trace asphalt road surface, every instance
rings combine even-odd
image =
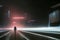
[[[46,33],[34,32],[28,31],[30,32],[22,31],[15,31],[17,32],[13,31],[0,31],[0,40],[60,40],[59,37],[60,39],[60,34],[54,34]]]

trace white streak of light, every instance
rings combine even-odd
[[[28,38],[21,33],[18,32],[20,36],[21,36],[27,40],[30,40]]]
[[[0,30],[14,30],[14,28],[0,28]]]
[[[60,27],[37,27],[33,28],[17,28],[17,30],[23,31],[27,31],[38,32],[49,33],[56,34],[60,34]]]
[[[55,31],[60,32],[60,27],[37,27],[35,28],[17,28],[17,30],[24,31]]]
[[[11,32],[8,32],[6,33],[1,36],[0,37],[1,38],[9,34]]]
[[[47,38],[49,38],[55,40],[60,40],[60,39],[59,39],[52,37],[40,34],[29,32],[24,31],[24,32],[35,35],[40,36]]]
[[[60,6],[60,2],[59,4],[54,5],[50,8],[55,8]]]
[[[6,40],[9,40],[12,34],[11,31],[8,36],[7,35]]]
[[[60,34],[60,32],[54,32],[54,31],[34,31],[34,32],[42,32],[42,33],[52,33],[52,34]],[[33,31],[32,31],[33,32]]]

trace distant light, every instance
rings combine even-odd
[[[34,22],[36,20],[29,20],[30,22]]]
[[[24,17],[13,17],[13,19],[24,19]]]
[[[52,6],[51,8],[55,8],[60,6],[60,3],[57,4]]]
[[[3,7],[1,4],[0,7]]]
[[[10,18],[10,10],[8,10],[8,18]]]

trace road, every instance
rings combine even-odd
[[[7,30],[9,31],[4,31],[0,32],[0,40],[59,40],[60,36],[60,34],[56,34],[46,33],[38,32],[26,31],[19,31],[21,30],[17,31],[16,30],[16,34],[15,31],[13,31]]]

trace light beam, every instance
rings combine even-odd
[[[30,40],[28,38],[21,33],[18,32],[20,36],[21,36],[27,40]]]
[[[9,34],[11,32],[8,32],[6,33],[1,36],[0,37],[1,38]]]
[[[23,31],[26,33],[33,34],[34,35],[43,37],[55,40],[60,40],[60,39],[52,37],[45,35],[35,33]]]
[[[12,34],[11,31],[8,36],[7,35],[6,40],[10,40],[10,38]]]

